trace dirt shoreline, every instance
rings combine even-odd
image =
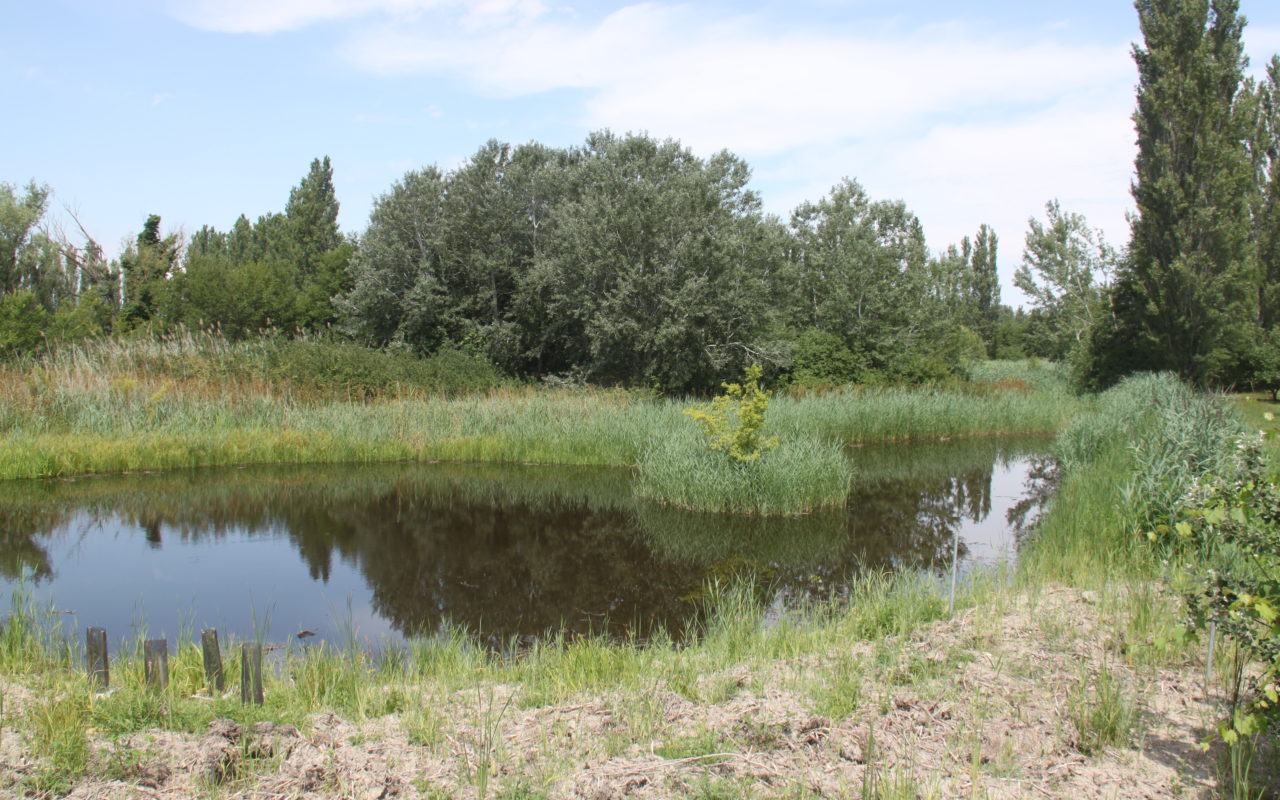
[[[1199,747],[1224,707],[1220,692],[1206,697],[1202,662],[1147,664],[1138,655],[1146,643],[1123,641],[1122,631],[1091,592],[1053,587],[960,613],[903,637],[857,642],[821,655],[742,664],[679,688],[657,680],[647,693],[602,693],[547,707],[523,707],[519,686],[489,685],[443,695],[417,686],[430,725],[412,711],[357,722],[329,714],[313,715],[302,728],[266,723],[243,727],[222,719],[201,735],[152,730],[119,738],[93,737],[94,762],[111,764],[112,779],[83,780],[69,796],[81,800],[217,798],[513,798],[931,798],[1209,798],[1219,796],[1219,754]],[[31,705],[32,695],[11,677],[4,684],[5,724],[0,730],[0,795],[17,796],[19,780],[40,765],[25,752],[23,733],[9,723]],[[1094,745],[1084,714],[1112,707],[1133,712],[1132,729],[1116,744]],[[1104,687],[1115,691],[1110,704],[1099,699]]]

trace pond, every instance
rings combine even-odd
[[[708,579],[748,574],[770,603],[789,606],[838,595],[863,570],[951,569],[955,552],[960,570],[1010,557],[1048,490],[1048,438],[970,440],[853,449],[856,486],[846,509],[797,519],[770,520],[686,513],[635,500],[631,494],[632,471],[620,469],[458,464],[403,464],[267,467],[187,471],[6,483],[0,504],[0,616],[8,613],[15,588],[65,614],[66,628],[105,627],[113,639],[139,634],[173,637],[212,626],[228,634],[281,640],[312,631],[316,641],[356,639],[368,645],[460,627],[501,648],[559,631],[645,637],[662,627],[678,639],[698,625]]]

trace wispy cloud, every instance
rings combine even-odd
[[[171,0],[170,9],[172,15],[192,26],[211,31],[266,34],[298,29],[314,24],[370,17],[390,17],[411,23],[428,11],[443,9],[457,14],[459,23],[471,30],[509,23],[541,14],[546,9],[539,0]]]

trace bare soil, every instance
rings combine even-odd
[[[1010,600],[998,609],[973,609],[918,631],[907,639],[853,642],[817,657],[738,665],[678,690],[659,680],[645,693],[588,695],[555,707],[523,707],[520,687],[492,686],[435,698],[424,688],[422,714],[407,712],[357,723],[330,714],[316,715],[301,729],[262,722],[246,730],[225,719],[200,736],[150,730],[113,744],[97,740],[95,749],[131,765],[123,780],[84,782],[69,796],[85,800],[219,798],[474,798],[873,797],[898,798],[1207,798],[1220,796],[1220,754],[1200,747],[1222,710],[1223,697],[1206,696],[1201,662],[1134,666],[1140,642],[1123,642],[1089,592],[1057,589]],[[1133,710],[1133,723],[1114,745],[1093,746],[1078,720],[1101,676],[1111,676],[1120,692],[1114,706]],[[18,775],[36,766],[23,752],[21,735],[6,726],[0,733],[0,774]],[[23,703],[22,687],[6,686],[6,714]]]

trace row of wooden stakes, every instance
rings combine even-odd
[[[243,704],[263,705],[264,700],[262,669],[263,646],[259,643],[247,644],[241,646],[241,700]],[[106,691],[110,684],[107,631],[103,628],[89,627],[86,631],[86,664],[89,675]],[[147,685],[159,689],[167,688],[169,682],[168,661],[168,643],[166,639],[146,639],[144,643],[144,678]],[[220,693],[224,691],[225,685],[222,656],[216,628],[201,631],[204,670],[210,691]]]

